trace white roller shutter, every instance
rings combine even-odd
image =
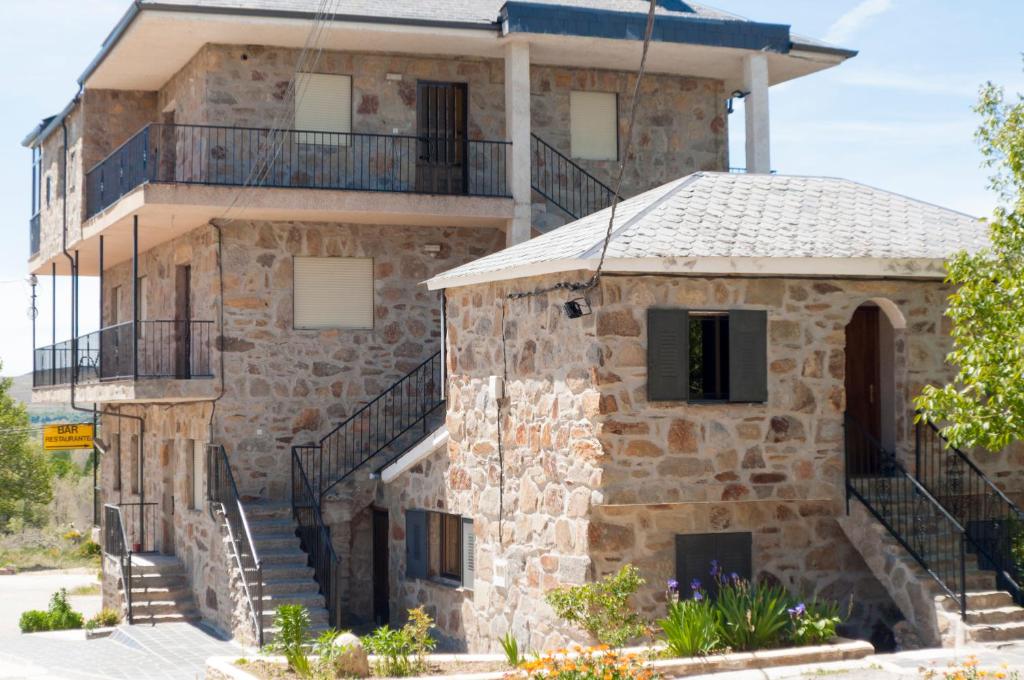
[[[571,154],[573,158],[589,160],[618,160],[618,151],[617,98],[616,93],[571,91],[570,96],[570,114]]]
[[[342,328],[347,329],[373,329],[373,258],[309,257],[295,257],[294,262],[294,327],[301,329]]]
[[[301,73],[296,76],[295,103],[295,128],[299,130],[341,133],[350,133],[352,121],[351,76],[307,73]],[[320,135],[307,134],[299,136],[298,142],[348,146],[349,140],[348,135]]]

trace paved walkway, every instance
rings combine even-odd
[[[18,622],[21,612],[31,609],[46,609],[52,594],[61,588],[71,590],[77,587],[98,584],[96,569],[77,568],[77,569],[25,572],[14,575],[0,575],[0,636],[19,633]],[[81,613],[88,619],[101,609],[101,599],[99,595],[71,596],[70,600],[73,608]]]

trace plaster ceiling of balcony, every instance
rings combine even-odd
[[[149,11],[138,16],[84,84],[89,89],[158,90],[206,44],[268,45],[302,48],[309,37],[310,21],[297,19]],[[333,50],[502,58],[508,40],[528,40],[531,44],[531,61],[539,64],[616,69],[639,63],[641,44],[635,41],[539,34],[518,34],[503,39],[497,31],[348,22],[329,24],[322,33],[321,47]],[[652,45],[648,63],[650,72],[708,77],[725,80],[727,92],[741,87],[742,57],[750,52],[740,49],[660,42]],[[843,60],[835,55],[794,49],[787,54],[769,53],[771,84],[776,84],[834,66]]]

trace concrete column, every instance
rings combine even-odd
[[[746,171],[752,173],[767,173],[771,171],[770,152],[769,89],[769,79],[767,55],[763,53],[756,53],[744,58],[743,70],[744,90],[748,93],[745,98],[746,160]]]
[[[514,217],[507,226],[507,245],[511,246],[530,239],[532,218],[530,137],[531,133],[530,108],[530,57],[529,42],[511,41],[505,46],[505,109],[507,138],[512,144],[508,157],[507,172],[508,182],[514,202]]]

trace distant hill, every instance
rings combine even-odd
[[[61,422],[82,422],[90,419],[88,414],[75,411],[66,404],[61,405],[55,404],[31,404],[32,386],[32,372],[12,377],[13,383],[9,392],[12,398],[25,404],[32,424],[37,425]],[[92,405],[82,405],[88,407]]]

